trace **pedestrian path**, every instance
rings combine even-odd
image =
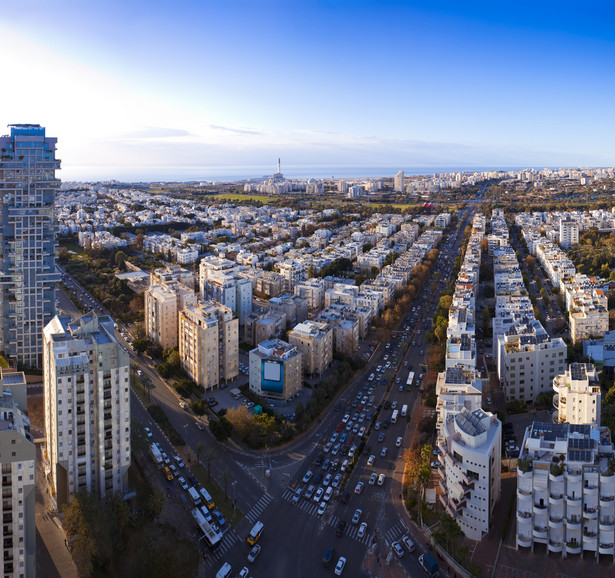
[[[262,513],[272,501],[272,496],[266,492],[261,497],[245,516],[246,519],[252,523],[258,521]]]

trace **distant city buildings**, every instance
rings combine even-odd
[[[3,249],[0,253],[0,271],[3,280],[0,291],[0,312],[4,322],[0,334],[0,351],[24,365],[38,368],[42,366],[42,338],[43,328],[55,314],[55,283],[61,279],[55,268],[54,209],[55,192],[60,182],[55,176],[55,171],[60,168],[60,161],[55,158],[57,138],[46,137],[45,128],[34,124],[15,124],[10,126],[10,135],[0,136],[0,186],[2,190],[2,202],[0,208],[0,229],[3,239]]]
[[[115,339],[113,320],[108,316],[87,315],[73,321],[66,317],[54,317],[44,330],[44,379],[46,444],[44,450],[44,464],[52,499],[59,506],[70,502],[76,493],[83,491],[97,494],[104,499],[117,493],[121,495],[128,487],[128,469],[131,462],[130,385],[129,380],[130,360],[128,354]]]

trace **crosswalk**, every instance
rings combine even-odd
[[[385,539],[390,543],[398,540],[409,531],[403,520],[399,520],[395,525],[387,529],[384,533]]]
[[[271,495],[266,492],[261,497],[245,516],[246,519],[253,523],[259,520],[262,513],[273,499]]]
[[[213,551],[208,551],[208,556],[204,563],[206,567],[210,568],[216,565],[219,565],[219,561],[229,549],[235,545],[239,541],[239,537],[234,528],[230,528],[225,534],[219,546]]]

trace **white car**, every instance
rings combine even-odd
[[[370,455],[367,461],[367,465],[372,466],[375,460],[375,455]]]
[[[378,478],[378,485],[381,486],[384,484],[385,478],[385,474],[383,473],[381,473]]]
[[[323,485],[326,487],[327,486],[331,483],[332,475],[331,473],[327,473],[323,481]]]
[[[312,471],[310,470],[308,470],[304,476],[303,479],[303,483],[308,483],[312,476]]]
[[[373,472],[370,477],[369,482],[368,480],[369,485],[375,485],[376,482],[378,478],[378,475],[374,472]]]
[[[324,501],[322,501],[319,506],[317,513],[321,517],[324,513],[326,509],[327,503]]]
[[[321,499],[325,491],[326,490],[322,487],[319,487],[313,497],[314,501],[319,502]]]
[[[189,487],[186,481],[183,477],[179,477],[178,480],[178,481],[180,485],[183,490],[188,490]]]
[[[400,435],[396,440],[395,445],[397,447],[401,447],[403,439]]]
[[[334,570],[335,575],[340,576],[342,573],[344,569],[346,562],[346,558],[342,556],[338,559],[338,561]]]
[[[360,538],[364,537],[365,534],[367,529],[367,524],[366,522],[362,522],[359,528],[359,530],[357,536]]]
[[[150,428],[149,427],[145,427],[144,429],[148,438],[151,438],[153,434],[152,433]]]

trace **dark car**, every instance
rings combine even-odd
[[[347,504],[350,497],[350,493],[348,491],[344,491],[341,497],[341,501],[343,504]]]
[[[316,484],[320,484],[322,480],[322,476],[323,477],[321,472],[320,472],[316,474],[313,480],[314,483]]]
[[[323,454],[319,454],[315,460],[315,465],[318,466],[322,464],[323,460]]]
[[[344,532],[346,526],[346,522],[344,520],[340,520],[336,527],[336,535],[338,536],[342,536]]]
[[[387,400],[384,404],[384,409],[389,409],[390,405],[390,402]]]

